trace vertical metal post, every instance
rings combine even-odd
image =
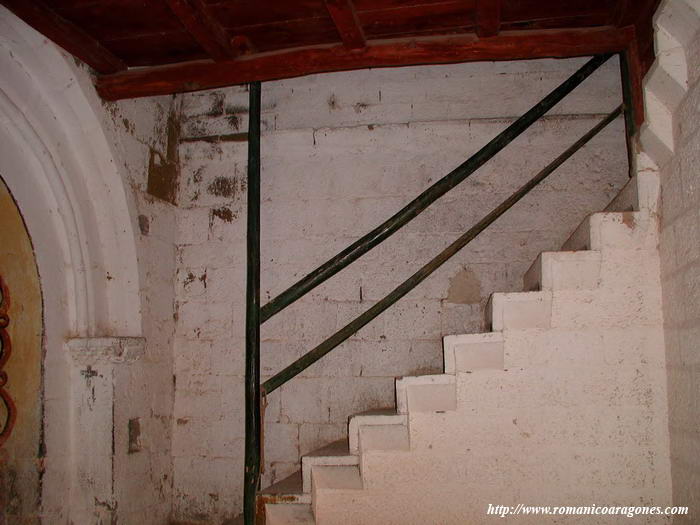
[[[636,119],[635,119],[629,61],[627,53],[628,52],[624,51],[619,54],[624,113],[629,173],[630,178],[634,176],[634,153],[634,137],[636,133]]]
[[[245,525],[254,525],[256,517],[256,497],[259,479],[260,467],[261,433],[260,394],[260,132],[261,86],[260,82],[254,82],[249,85],[249,111],[247,187],[247,277],[246,302],[245,426],[244,520]]]

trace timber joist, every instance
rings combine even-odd
[[[660,0],[592,0],[585,2],[486,0],[306,0],[299,2],[243,2],[232,0],[172,0],[89,2],[82,0],[0,0],[9,10],[95,70],[97,91],[104,99],[111,100],[168,94],[301,76],[310,74],[368,68],[484,61],[574,57],[621,52],[627,53],[632,85],[641,89],[641,80],[653,59],[652,16]]]

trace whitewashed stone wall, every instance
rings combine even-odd
[[[139,361],[121,370],[115,379],[118,383],[114,420],[117,462],[115,471],[118,522],[127,523],[167,523],[171,511],[172,471],[172,420],[174,396],[173,377],[173,346],[175,327],[173,277],[176,271],[175,222],[175,207],[147,194],[148,167],[166,155],[168,135],[168,117],[179,112],[179,101],[168,96],[105,104],[105,125],[113,135],[117,156],[124,164],[122,172],[134,202],[135,212],[132,217],[135,222],[139,260],[141,304],[133,307],[142,309],[143,335],[146,341],[145,355]],[[129,430],[130,421],[137,435],[130,436],[137,443],[130,443]]]
[[[137,359],[109,366],[99,363],[95,368],[111,369],[110,407],[101,407],[114,412],[110,421],[114,439],[113,492],[109,511],[104,517],[123,523],[167,523],[170,517],[173,476],[172,470],[173,344],[175,329],[173,277],[175,273],[175,207],[147,193],[149,171],[166,161],[169,135],[169,119],[176,124],[181,102],[175,97],[157,97],[108,103],[99,102],[86,71],[80,70],[78,79],[93,97],[93,107],[111,144],[119,172],[127,189],[133,227],[136,234],[140,284],[140,303],[132,306],[140,310],[143,321],[142,334],[146,343],[143,354]]]
[[[670,436],[671,434],[671,459],[675,505],[690,507],[690,515],[676,518],[675,523],[696,523],[700,509],[700,429],[698,422],[700,415],[700,31],[690,45],[684,49],[688,75],[687,92],[673,114],[675,147],[673,157],[661,167],[662,209],[660,253],[662,264],[662,277],[667,356]]]
[[[383,220],[468,157],[581,65],[584,60],[544,60],[362,71],[309,77],[263,84],[262,197],[262,300],[270,299]],[[177,215],[177,255],[175,367],[176,380],[173,440],[174,471],[173,516],[176,520],[224,521],[240,512],[242,493],[246,158],[247,94],[242,87],[184,95],[183,100],[183,131],[179,153],[182,166]],[[347,416],[361,410],[394,405],[394,377],[441,370],[441,336],[448,334],[481,331],[485,301],[491,292],[521,289],[522,275],[540,251],[557,249],[587,213],[603,209],[628,178],[622,124],[619,120],[425,283],[320,362],[269,396],[265,429],[265,486],[296,471],[299,456],[345,435]],[[267,378],[374,303],[465,230],[620,103],[618,64],[613,59],[509,148],[392,238],[262,327],[262,373]]]

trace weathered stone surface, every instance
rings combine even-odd
[[[383,221],[472,154],[573,71],[582,61],[546,61],[360,71],[266,83],[263,89],[262,188],[262,256],[261,287],[263,302],[272,298]],[[290,471],[300,454],[343,436],[348,415],[361,410],[392,405],[394,377],[442,372],[441,336],[482,330],[486,300],[493,291],[520,290],[523,275],[539,251],[557,249],[586,214],[603,208],[627,180],[621,120],[607,129],[583,151],[418,288],[329,355],[270,396],[271,420],[278,424],[268,440],[285,435],[292,443],[273,443],[264,482]],[[182,166],[176,234],[178,246],[176,372],[178,384],[175,417],[191,417],[183,408],[197,406],[200,424],[240,411],[221,402],[222,392],[197,401],[189,391],[179,392],[190,376],[202,383],[222,372],[242,382],[245,261],[246,143],[232,137],[247,130],[247,91],[235,88],[183,95],[183,139],[179,150]],[[617,104],[620,96],[615,60],[611,62],[502,153],[389,240],[262,326],[262,374],[266,379],[379,300],[517,188]],[[220,513],[238,511],[213,502],[185,471],[175,466],[176,490],[188,497],[174,502],[176,516],[187,517],[194,502]],[[223,441],[213,442],[205,457],[229,456]],[[240,479],[234,478],[230,491],[240,491]],[[175,434],[187,432],[189,425],[174,426]]]
[[[662,201],[660,211],[661,229],[659,246],[663,294],[663,308],[667,361],[671,458],[675,504],[697,509],[700,505],[697,452],[700,447],[700,431],[697,425],[700,409],[700,377],[698,337],[700,332],[700,202],[700,173],[698,166],[700,155],[700,133],[698,129],[698,114],[700,95],[698,72],[700,66],[700,16],[696,2],[663,2],[657,15],[658,33],[664,32],[661,44],[674,43],[659,57],[658,66],[679,81],[683,98],[676,105],[668,97],[669,93],[655,88],[654,84],[647,85],[646,91],[653,90],[669,110],[673,125],[672,132],[673,158],[664,163],[654,159],[661,167],[660,173]],[[647,118],[652,123],[663,122],[664,114],[650,113]],[[695,519],[691,515],[675,518],[678,524],[690,524]]]

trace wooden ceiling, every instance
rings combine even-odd
[[[605,52],[627,52],[639,77],[653,61],[651,18],[660,0],[256,0],[0,0],[10,11],[96,70],[96,87],[103,98],[111,100],[219,87],[257,80],[272,80],[320,72],[389,66],[590,55]]]

